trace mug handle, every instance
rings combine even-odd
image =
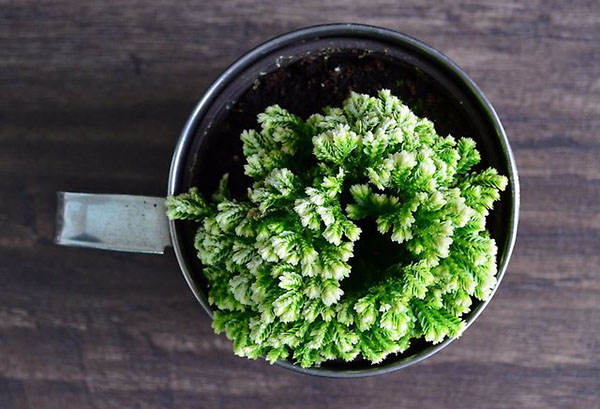
[[[57,207],[55,243],[61,245],[129,252],[163,254],[166,247],[172,245],[169,230],[164,198],[156,197],[109,194],[95,194],[64,192],[57,192]]]

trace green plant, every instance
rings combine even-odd
[[[199,222],[195,245],[209,283],[209,300],[215,310],[213,326],[217,332],[225,332],[238,355],[253,358],[264,356],[271,362],[290,357],[305,368],[335,358],[351,360],[360,355],[375,363],[408,347],[412,339],[423,337],[434,343],[460,335],[465,322],[460,317],[470,309],[473,297],[486,300],[495,284],[497,246],[485,228],[485,218],[508,181],[493,169],[470,172],[480,159],[473,140],[439,136],[430,120],[418,117],[387,90],[380,91],[377,97],[352,93],[341,108],[327,108],[305,121],[275,104],[257,117],[262,130],[245,130],[241,136],[246,163],[244,172],[254,180],[246,198],[231,198],[227,190],[227,174],[210,201],[194,190],[166,200],[168,217]],[[371,227],[393,246],[387,265],[377,267],[367,259],[352,260],[362,229]],[[354,285],[344,289],[344,282],[352,273]]]

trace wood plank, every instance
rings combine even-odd
[[[104,2],[0,0],[0,311],[0,408],[249,408],[376,408],[407,407],[434,408],[600,408],[600,47],[600,4],[596,1],[429,1],[349,0],[289,2],[225,0],[185,1],[108,0]],[[190,110],[214,78],[243,52],[274,36],[302,26],[337,21],[356,21],[398,29],[434,45],[459,63],[488,95],[504,122],[518,162],[522,185],[521,225],[517,245],[506,278],[489,307],[464,336],[441,353],[414,367],[381,377],[350,380],[330,380],[299,375],[277,367],[233,357],[229,341],[213,334],[209,321],[183,281],[172,252],[162,257],[124,254],[57,247],[52,244],[56,190],[164,195],[171,152]]]

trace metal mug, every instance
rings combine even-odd
[[[489,156],[495,161],[494,165],[510,179],[502,200],[503,211],[494,223],[500,225],[497,282],[495,292],[505,273],[516,239],[519,211],[519,183],[515,160],[503,127],[494,109],[474,82],[452,61],[434,48],[404,34],[383,28],[354,24],[332,24],[304,28],[273,39],[246,53],[222,73],[207,90],[191,114],[179,138],[172,159],[166,195],[174,195],[187,190],[183,182],[190,170],[186,164],[191,154],[190,150],[202,145],[204,134],[197,132],[201,122],[209,121],[214,112],[266,71],[278,68],[282,60],[291,60],[300,55],[332,47],[358,47],[388,53],[413,65],[438,81],[450,92],[459,95],[456,99],[468,109],[478,128]],[[164,198],[122,195],[58,192],[56,244],[120,251],[162,254],[167,246],[173,246],[179,265],[192,292],[208,314],[212,316],[206,293],[206,283],[194,263],[195,254],[185,250],[187,240],[181,222],[169,221],[165,215]],[[451,343],[455,339],[447,339],[438,345],[423,345],[387,359],[376,365],[364,364],[325,363],[320,367],[302,368],[289,361],[278,361],[276,365],[307,374],[329,377],[357,377],[381,374],[404,368],[430,357]],[[475,303],[473,308],[465,318],[467,327],[471,325],[488,304],[491,297],[487,301]]]

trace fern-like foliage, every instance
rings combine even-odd
[[[254,180],[247,197],[231,198],[226,188],[227,176],[209,202],[195,190],[167,199],[167,215],[173,219],[186,219],[199,223],[195,245],[209,283],[209,300],[215,310],[213,326],[232,340],[235,353],[250,358],[265,357],[271,362],[289,357],[305,368],[332,359],[352,360],[360,355],[376,364],[392,353],[404,351],[416,337],[435,343],[460,335],[465,323],[460,317],[470,309],[473,297],[484,301],[495,286],[497,246],[485,228],[485,218],[508,181],[493,169],[471,171],[480,159],[473,140],[439,136],[430,120],[418,117],[387,90],[380,91],[377,97],[352,93],[341,108],[326,108],[306,121],[275,105],[257,117],[262,129],[244,131],[241,136],[246,163],[245,173]],[[348,276],[366,273],[351,269],[355,243],[362,237],[359,225],[371,223],[406,254],[403,261],[390,264],[379,282],[345,293],[341,285]]]

